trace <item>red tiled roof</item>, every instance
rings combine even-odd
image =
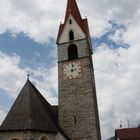
[[[60,24],[59,30],[57,38],[57,43],[63,30],[67,20],[70,15],[71,14],[74,18],[83,31],[87,36],[88,32],[88,24],[87,19],[82,19],[81,15],[79,11],[79,9],[77,5],[76,0],[68,0],[66,12],[64,24]]]
[[[57,43],[59,39],[62,32],[64,28],[64,24],[60,24],[58,33],[57,38]]]
[[[80,25],[82,20],[81,15],[79,11],[79,9],[77,5],[76,0],[68,0],[66,12],[65,18],[65,22],[66,22],[70,14],[72,14],[75,19],[78,23]]]
[[[119,138],[121,140],[140,140],[140,128],[129,128],[125,129],[119,129],[115,131],[115,139]]]

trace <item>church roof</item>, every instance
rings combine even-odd
[[[57,127],[57,120],[58,112],[57,114],[58,108],[57,106],[51,106],[40,93],[30,81],[28,79],[24,86],[16,100],[5,119],[2,124],[0,128],[1,131],[10,131],[23,130],[27,130],[42,131],[55,133],[59,131]]]
[[[119,137],[119,140],[135,140],[133,139],[138,140],[140,140],[140,128],[128,128],[124,129],[119,129],[115,131],[115,140],[117,140]]]
[[[78,23],[81,24],[82,19],[79,9],[77,5],[76,0],[68,0],[66,12],[65,18],[65,22],[66,22],[70,14],[73,15],[73,16]]]
[[[61,33],[62,33],[65,26],[66,22],[70,15],[71,14],[74,18],[85,34],[88,35],[89,32],[88,23],[87,19],[82,19],[81,15],[79,11],[79,9],[77,5],[76,0],[68,0],[67,4],[67,8],[66,11],[64,24],[60,24],[59,30],[57,38],[57,43],[61,35]]]

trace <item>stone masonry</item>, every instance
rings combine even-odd
[[[90,48],[87,38],[86,38],[58,45],[58,57],[59,62],[58,66],[59,80],[59,121],[60,125],[66,134],[73,140],[100,140],[100,134],[99,121],[97,104],[96,93],[93,70],[91,55]],[[82,76],[80,79],[64,80],[63,79],[63,74],[62,65],[68,61],[68,55],[67,51],[68,47],[72,43],[76,45],[78,50],[78,59],[73,61],[81,61],[82,65]]]

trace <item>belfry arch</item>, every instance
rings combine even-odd
[[[78,58],[78,53],[77,46],[75,44],[71,44],[68,48],[68,60],[73,60]]]

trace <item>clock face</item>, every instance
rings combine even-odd
[[[63,64],[63,79],[66,80],[78,78],[81,78],[82,73],[81,75],[82,70],[81,67],[81,62],[79,61],[71,61],[73,62],[68,62]]]

